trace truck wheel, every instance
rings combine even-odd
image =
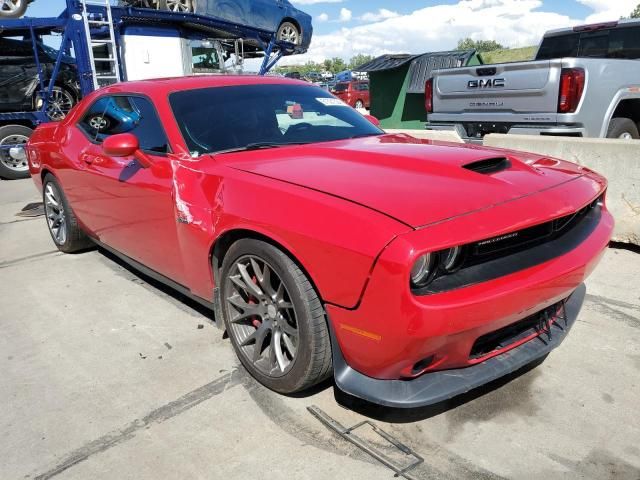
[[[18,18],[22,17],[25,13],[27,9],[28,4],[28,0],[5,0],[0,3],[0,19],[14,18]]]
[[[607,136],[607,138],[628,139],[628,140],[635,139],[640,139],[640,136],[637,125],[630,119],[622,117],[618,117],[612,119],[609,125]]]
[[[0,177],[11,180],[17,179],[28,178],[30,174],[25,149],[19,146],[26,144],[32,133],[32,129],[19,125],[9,125],[0,128]]]

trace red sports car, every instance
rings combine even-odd
[[[286,393],[303,390],[333,374],[338,387],[352,395],[388,406],[415,407],[441,401],[497,378],[543,357],[563,340],[576,319],[584,297],[583,282],[597,264],[611,237],[613,220],[605,205],[606,179],[583,167],[558,160],[509,151],[424,141],[404,135],[389,135],[323,89],[296,80],[249,76],[223,76],[123,83],[99,90],[83,100],[62,123],[40,126],[26,147],[33,179],[42,190],[48,224],[54,242],[63,252],[74,252],[98,243],[145,273],[214,309],[217,324],[226,330],[241,362],[254,377],[273,390]]]

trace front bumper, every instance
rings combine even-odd
[[[395,408],[415,408],[435,404],[459,395],[518,370],[548,354],[552,350],[561,344],[575,322],[583,304],[586,292],[585,284],[581,284],[572,294],[565,303],[565,315],[551,323],[548,331],[521,345],[471,367],[439,371],[425,374],[413,380],[382,380],[366,376],[350,367],[345,360],[332,328],[332,341],[334,372],[335,381],[338,388],[348,394],[377,404]]]

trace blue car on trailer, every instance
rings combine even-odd
[[[120,3],[124,5],[142,7],[151,7],[161,10],[165,9],[176,12],[194,13],[215,18],[268,31],[277,32],[277,40],[290,43],[305,49],[309,47],[312,35],[312,17],[294,6],[287,0],[121,0]]]

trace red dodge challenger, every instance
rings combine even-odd
[[[305,389],[334,374],[337,387],[352,395],[391,407],[418,407],[448,399],[539,360],[561,343],[578,316],[585,294],[583,282],[598,263],[609,242],[614,222],[605,205],[606,180],[589,169],[558,160],[509,151],[425,141],[402,135],[391,135],[322,89],[294,80],[248,76],[223,76],[131,82],[102,89],[85,98],[64,121],[40,126],[26,146],[32,177],[43,193],[47,221],[53,241],[63,252],[75,252],[97,244],[119,256],[139,270],[214,309],[217,324],[227,332],[242,364],[257,380],[277,392],[290,393]]]

